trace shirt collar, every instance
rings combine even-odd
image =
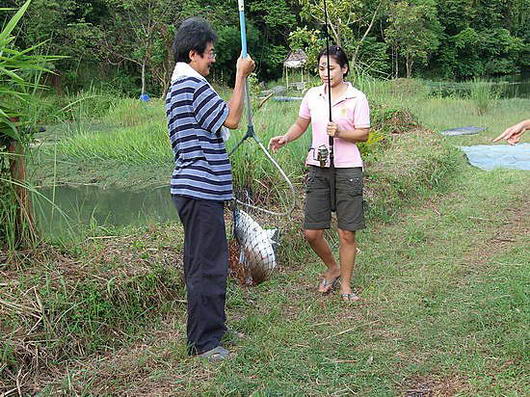
[[[193,77],[206,81],[205,77],[200,74],[195,70],[188,64],[184,62],[177,62],[174,69],[171,80],[173,82],[177,80],[178,78],[187,77]]]
[[[350,82],[346,82],[347,86],[347,90],[346,91],[340,99],[339,101],[333,100],[333,104],[335,104],[344,100],[349,99],[355,98],[357,95],[357,91]],[[327,97],[327,85],[323,84],[319,89],[319,96],[323,97]]]

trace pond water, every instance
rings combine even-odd
[[[37,218],[41,229],[45,234],[50,233],[54,235],[61,234],[66,231],[78,229],[78,225],[110,225],[114,226],[137,225],[144,225],[149,223],[174,221],[178,221],[178,216],[170,196],[168,187],[133,192],[129,191],[112,189],[103,189],[93,186],[72,187],[64,186],[57,186],[54,191],[51,187],[39,190],[40,194],[33,194],[33,200]],[[54,202],[54,206],[48,201]]]
[[[492,79],[493,82],[498,82],[502,89],[503,93],[502,97],[513,98],[517,97],[524,98],[530,98],[530,73],[523,73],[525,74],[520,74],[501,77]]]
[[[502,98],[530,98],[530,73],[523,73],[519,74],[505,76],[494,78],[485,78],[484,80],[491,82],[499,93]],[[468,93],[472,86],[472,81],[455,82],[445,81],[440,81],[436,82],[432,81],[427,83],[433,94],[445,96],[456,94],[463,94]]]

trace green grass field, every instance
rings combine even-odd
[[[185,356],[185,306],[178,305],[158,323],[136,337],[136,341],[110,354],[70,362],[44,395],[55,395],[60,392],[81,395],[242,395],[338,395],[393,396],[403,395],[522,396],[528,394],[529,268],[529,214],[525,205],[529,194],[530,179],[527,173],[512,171],[483,172],[468,167],[452,180],[446,191],[415,198],[394,222],[374,225],[359,235],[361,252],[353,283],[363,298],[360,304],[346,305],[335,295],[322,297],[315,292],[322,266],[308,249],[297,246],[297,260],[288,260],[271,280],[253,288],[242,288],[232,282],[229,289],[228,310],[229,324],[247,336],[231,348],[238,356],[227,362],[215,365]]]
[[[431,96],[423,83],[412,81],[385,82],[363,81],[359,83],[372,102],[378,131],[396,136],[370,149],[367,159],[367,191],[371,214],[368,228],[358,234],[360,252],[353,283],[363,300],[348,306],[335,294],[320,296],[316,290],[323,267],[302,238],[300,204],[291,218],[263,220],[282,226],[281,266],[271,279],[255,287],[242,287],[231,277],[227,305],[228,325],[246,336],[231,343],[234,359],[216,365],[185,355],[185,296],[180,273],[182,230],[179,223],[138,227],[94,226],[77,239],[42,246],[37,252],[21,252],[14,258],[0,257],[0,358],[0,393],[55,395],[258,396],[527,396],[530,392],[528,341],[530,318],[530,243],[530,173],[523,171],[498,170],[485,172],[469,166],[455,146],[487,143],[508,126],[528,116],[529,99],[486,99],[489,109],[480,116],[474,99]],[[57,182],[118,186],[120,182],[143,188],[166,182],[173,166],[165,135],[162,101],[146,104],[103,97],[106,104],[67,110],[83,117],[55,125],[40,137],[40,149],[34,150],[32,174],[39,185]],[[284,131],[296,117],[297,105],[268,102],[254,120],[263,141]],[[233,159],[238,182],[269,177],[269,166],[249,143]],[[306,140],[279,152],[278,160],[297,184],[301,183]],[[440,138],[438,130],[467,125],[486,126],[489,130],[476,136]],[[433,133],[399,119],[406,108]],[[336,236],[330,231],[329,237],[335,244]]]

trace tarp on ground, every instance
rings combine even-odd
[[[464,146],[461,148],[465,153],[470,163],[475,166],[485,170],[491,170],[495,168],[504,168],[522,170],[530,170],[530,143],[524,143],[512,146],[506,144],[500,145],[486,145]]]
[[[441,134],[447,136],[473,135],[483,131],[487,129],[483,127],[469,126],[465,126],[467,127],[459,127],[441,131]]]

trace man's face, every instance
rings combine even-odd
[[[195,51],[190,51],[190,60],[191,58],[190,66],[203,76],[207,76],[210,72],[210,68],[215,61],[216,56],[214,47],[213,43],[209,42],[203,54],[200,54]]]

